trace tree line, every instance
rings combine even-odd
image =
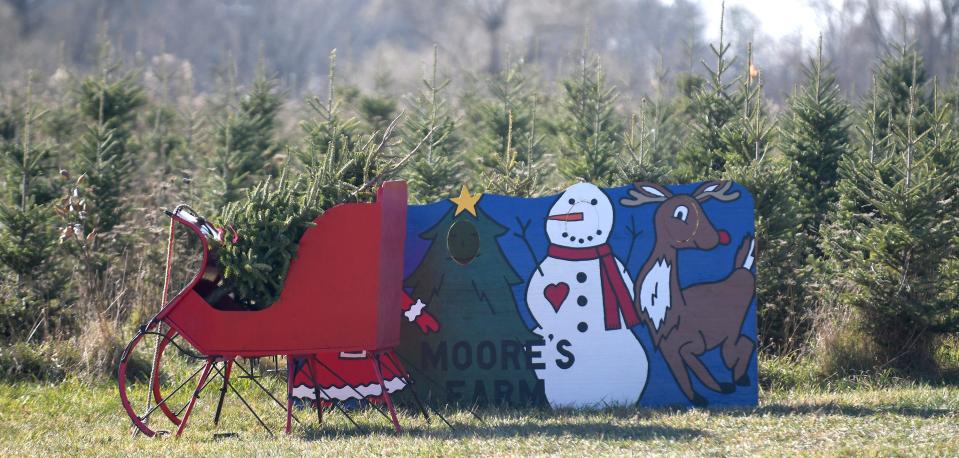
[[[96,71],[25,75],[25,84],[0,89],[0,338],[9,343],[79,342],[92,348],[85,358],[116,359],[116,351],[92,351],[116,345],[160,305],[167,230],[160,210],[184,201],[216,221],[254,228],[259,237],[221,251],[224,264],[243,271],[231,287],[263,304],[275,296],[297,240],[314,216],[336,202],[370,199],[376,182],[389,177],[407,179],[414,204],[450,197],[462,183],[485,192],[522,196],[548,195],[578,180],[609,186],[644,180],[672,183],[720,179],[736,180],[752,192],[757,207],[759,335],[763,351],[818,356],[847,352],[834,367],[936,370],[935,352],[943,337],[959,331],[959,173],[958,84],[929,77],[922,58],[912,45],[894,45],[873,68],[869,92],[852,100],[843,94],[821,45],[804,63],[801,81],[778,110],[764,93],[763,75],[746,47],[738,64],[723,33],[701,69],[674,75],[671,91],[655,91],[634,104],[623,99],[599,57],[585,48],[559,85],[544,85],[535,71],[508,57],[494,74],[467,75],[472,83],[454,92],[438,46],[419,90],[397,95],[384,71],[372,91],[361,90],[337,69],[337,53],[330,53],[327,91],[301,101],[290,98],[277,78],[261,67],[251,84],[239,85],[234,67],[221,68],[215,90],[202,96],[180,90],[162,58],[143,65],[123,62],[105,39],[101,43]],[[817,345],[839,329],[851,338]],[[111,367],[109,363],[87,362],[85,367]]]

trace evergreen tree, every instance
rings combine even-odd
[[[735,98],[741,101],[740,111],[722,128],[720,139],[725,156],[723,177],[739,182],[746,187],[754,197],[756,214],[757,266],[758,329],[763,343],[778,351],[795,349],[806,328],[805,321],[808,311],[806,306],[804,284],[807,277],[804,264],[808,241],[800,232],[803,217],[802,197],[794,182],[795,166],[789,159],[769,157],[768,153],[772,145],[773,126],[762,107],[763,97],[759,75],[752,63],[750,47],[747,53],[749,58]]]
[[[233,302],[250,309],[262,309],[272,304],[279,297],[291,260],[296,253],[300,237],[325,210],[339,203],[352,202],[370,202],[375,198],[376,190],[385,180],[397,178],[412,159],[429,145],[426,137],[422,138],[401,157],[393,156],[389,150],[398,143],[391,138],[395,131],[395,121],[382,130],[360,136],[357,118],[343,115],[335,86],[335,51],[331,56],[330,89],[326,103],[313,96],[308,102],[318,116],[302,124],[307,137],[303,144],[291,149],[298,162],[290,164],[275,180],[269,177],[245,191],[241,198],[225,205],[218,220],[234,227],[241,235],[235,244],[231,239],[217,243],[214,249],[224,270],[223,283],[207,298],[212,304],[227,295]]]
[[[720,140],[724,158],[722,162],[728,166],[745,164],[761,160],[770,148],[773,137],[774,127],[765,110],[760,75],[752,60],[752,47],[750,42],[747,46],[747,63],[744,75],[738,79],[739,87],[733,97],[740,104],[740,108],[734,117],[729,120],[720,132]]]
[[[607,84],[605,74],[596,56],[590,57],[584,47],[581,57],[581,68],[578,77],[566,79],[563,83],[565,97],[562,106],[562,114],[557,126],[560,155],[559,171],[566,178],[572,180],[582,180],[600,185],[608,185],[614,181],[618,161],[622,148],[620,143],[621,121],[615,110],[617,95],[615,88]]]
[[[838,180],[838,166],[841,159],[848,153],[850,146],[849,125],[850,108],[841,96],[835,75],[829,70],[829,64],[823,62],[822,49],[822,38],[820,37],[816,58],[803,68],[805,83],[788,101],[786,112],[783,116],[780,132],[780,149],[785,157],[794,162],[796,185],[804,200],[805,214],[809,216],[804,225],[804,231],[811,236],[816,236],[820,225],[837,197],[835,187]]]
[[[152,155],[151,160],[145,172],[152,172],[162,178],[167,176],[177,168],[175,163],[178,155],[184,154],[183,148],[185,141],[182,133],[185,129],[178,125],[182,120],[177,111],[177,107],[172,101],[173,96],[171,87],[174,79],[179,69],[174,58],[168,55],[162,55],[152,58],[152,65],[149,69],[147,75],[152,77],[155,86],[151,92],[150,103],[147,108],[148,112],[145,117],[147,133],[145,133],[144,146]]]
[[[432,71],[431,79],[423,81],[424,89],[409,102],[412,113],[406,122],[403,143],[407,150],[411,150],[423,140],[422,152],[411,161],[406,174],[411,195],[416,202],[426,203],[449,196],[462,179],[462,165],[457,153],[461,141],[456,132],[456,124],[450,112],[447,101],[442,97],[442,91],[449,85],[449,80],[437,81],[437,48],[434,44]]]
[[[151,160],[144,163],[145,172],[151,172],[161,177],[167,176],[179,168],[180,156],[186,153],[185,148],[186,140],[181,133],[183,129],[178,124],[183,121],[171,104],[154,104],[149,107],[149,111],[146,116],[150,124],[149,130],[145,136],[145,146],[150,152]]]
[[[730,89],[736,81],[726,81],[726,74],[736,59],[727,57],[731,44],[724,42],[724,13],[720,22],[720,34],[718,46],[709,45],[717,61],[714,69],[702,62],[707,72],[707,78],[703,84],[696,84],[694,80],[684,81],[690,83],[688,90],[695,90],[687,108],[690,117],[688,121],[691,132],[684,148],[680,150],[677,159],[677,175],[684,180],[698,180],[705,179],[723,169],[727,156],[726,144],[722,137],[727,125],[739,112],[743,102],[737,97],[742,93],[732,94]]]
[[[807,319],[811,307],[806,302],[804,286],[808,279],[804,261],[805,248],[809,242],[800,234],[802,204],[793,179],[794,170],[789,165],[767,157],[742,165],[729,165],[723,174],[724,178],[740,183],[751,193],[755,203],[755,220],[757,247],[757,298],[758,332],[762,345],[774,352],[783,352],[797,349],[808,327]]]
[[[121,63],[113,58],[109,42],[101,44],[98,75],[84,78],[77,92],[77,102],[86,128],[72,147],[75,153],[73,168],[79,175],[58,206],[58,212],[65,226],[61,238],[79,264],[78,288],[88,317],[99,313],[106,307],[109,294],[105,274],[114,253],[121,251],[123,243],[113,243],[122,236],[114,230],[125,221],[131,206],[132,177],[140,146],[134,141],[138,109],[145,104],[145,97],[132,72],[121,71]]]
[[[687,133],[684,117],[689,106],[690,98],[695,86],[704,82],[701,78],[680,74],[680,79],[672,82],[679,90],[677,94],[670,96],[663,89],[671,83],[666,69],[660,68],[656,72],[656,80],[653,93],[648,97],[643,97],[637,118],[641,127],[634,137],[643,138],[645,144],[643,156],[648,157],[650,163],[666,170],[676,169],[677,155],[685,143]]]
[[[344,178],[355,186],[363,185],[364,162],[356,161],[345,161],[341,156],[347,155],[356,150],[359,137],[359,121],[344,110],[343,102],[338,98],[336,82],[336,49],[330,52],[328,81],[329,87],[326,101],[321,100],[318,96],[309,97],[306,102],[315,116],[301,123],[305,136],[304,145],[295,149],[293,153],[301,167],[312,175],[318,174],[329,160],[338,163],[344,162],[349,169],[344,172]]]
[[[472,137],[469,153],[477,170],[484,170],[501,166],[503,153],[507,150],[507,142],[513,150],[517,162],[525,164],[537,164],[544,173],[542,135],[532,135],[536,122],[540,124],[539,131],[543,131],[542,113],[537,120],[537,108],[540,104],[539,96],[531,87],[531,80],[522,64],[507,60],[505,68],[499,73],[491,77],[487,84],[488,98],[482,98],[476,103],[467,105]]]
[[[914,86],[920,88],[927,86],[929,81],[922,57],[912,46],[903,44],[896,47],[894,51],[884,56],[875,71],[874,78],[875,83],[871,91],[875,98],[876,109],[873,114],[876,118],[876,129],[878,138],[887,137],[891,140],[900,140],[900,137],[893,135],[894,130],[905,128],[907,117],[911,118],[913,125],[917,132],[923,132],[930,127],[931,100],[927,92],[920,89],[915,95],[915,100],[910,102],[910,88]],[[913,102],[917,107],[917,111],[909,115],[907,106]],[[899,148],[904,147],[900,143]]]
[[[225,204],[239,198],[245,190],[265,176],[272,174],[273,159],[277,153],[276,131],[278,124],[278,114],[283,102],[274,79],[267,77],[261,69],[249,90],[237,102],[232,95],[234,83],[232,75],[222,104],[216,108],[218,115],[214,121],[212,154],[205,156],[207,174],[205,205],[212,209],[220,209]]]
[[[545,172],[540,161],[524,160],[513,145],[512,115],[508,113],[507,141],[503,151],[489,159],[492,163],[484,169],[484,176],[486,183],[486,189],[494,193],[505,195],[523,197],[531,197],[538,194],[542,189]],[[530,120],[530,129],[527,134],[526,139],[527,152],[535,149],[536,135],[536,115],[534,107]]]
[[[42,324],[44,338],[49,332],[50,316],[56,313],[47,306],[59,291],[58,269],[53,257],[56,244],[55,215],[49,202],[51,194],[49,152],[45,145],[36,144],[34,137],[38,122],[44,113],[34,104],[31,73],[22,106],[17,109],[5,106],[0,115],[0,168],[3,178],[0,182],[0,284],[0,318],[4,324],[0,331],[0,337],[26,337],[35,323]]]
[[[232,225],[241,234],[236,243],[226,239],[216,250],[217,258],[224,268],[224,285],[205,299],[215,305],[223,296],[230,296],[234,302],[252,310],[266,308],[279,297],[290,262],[295,255],[299,240],[323,209],[319,194],[313,189],[306,189],[307,183],[284,172],[275,181],[269,177],[250,188],[240,200],[227,203],[222,212],[220,218]]]
[[[676,78],[675,85],[677,92],[674,102],[676,106],[675,111],[687,119],[692,118],[696,113],[693,111],[694,101],[697,95],[702,91],[707,81],[701,76],[686,72],[680,72]]]
[[[278,113],[282,107],[283,93],[278,90],[275,78],[269,77],[265,74],[265,70],[261,70],[254,80],[248,93],[241,99],[239,104],[240,112],[247,124],[244,128],[250,131],[248,142],[252,151],[257,152],[267,152],[275,154],[277,142],[275,136],[279,123]]]
[[[109,232],[123,220],[128,207],[127,194],[130,188],[137,146],[132,139],[135,126],[137,111],[146,101],[141,87],[136,83],[134,73],[122,72],[121,63],[113,59],[110,44],[106,41],[101,45],[99,75],[83,79],[77,92],[77,103],[87,126],[74,147],[76,154],[73,168],[85,178],[76,190],[85,204],[84,209],[73,213],[81,226],[82,233],[89,234],[95,231],[101,234]]]
[[[900,74],[899,80],[878,78],[873,97],[880,100],[877,107],[891,94],[879,95],[881,88],[908,87],[906,105],[875,117],[888,120],[889,129],[867,127],[862,130],[881,138],[866,138],[862,145],[840,162],[839,202],[823,232],[821,247],[826,257],[831,286],[838,289],[837,302],[861,313],[859,323],[878,349],[875,364],[911,369],[929,370],[936,367],[934,352],[937,334],[959,330],[959,311],[954,307],[959,295],[959,273],[954,260],[959,252],[958,198],[959,186],[955,158],[959,151],[955,132],[948,126],[951,108],[939,101],[938,88],[934,88],[932,97],[923,94],[921,61],[913,54],[911,73],[904,75],[897,71],[909,54],[902,54],[897,58],[885,59],[878,75]]]
[[[369,131],[383,132],[397,116],[397,103],[395,99],[388,94],[392,82],[388,73],[382,72],[375,75],[375,89],[373,93],[359,96],[358,109],[364,124]]]
[[[296,253],[299,241],[303,234],[325,210],[339,203],[373,201],[377,187],[385,180],[395,178],[405,162],[386,156],[385,149],[392,131],[387,130],[382,142],[374,142],[377,133],[370,134],[362,145],[336,154],[326,154],[303,175],[288,167],[275,179],[269,177],[247,190],[241,199],[225,204],[219,218],[223,223],[232,225],[240,235],[237,241],[227,240],[215,244],[216,255],[224,271],[223,283],[207,300],[213,304],[225,296],[230,296],[233,302],[250,309],[261,309],[269,306],[279,297],[290,263]],[[406,157],[416,154],[414,149]]]
[[[617,177],[619,181],[627,183],[631,182],[644,181],[659,183],[669,181],[668,167],[656,159],[659,154],[665,152],[660,150],[662,144],[657,137],[660,133],[656,128],[649,125],[648,116],[658,114],[656,106],[651,111],[647,104],[645,97],[641,102],[639,114],[632,117],[628,131],[623,138],[623,145],[627,153],[617,170]],[[669,118],[664,119],[656,117],[657,125],[662,126],[669,122]]]

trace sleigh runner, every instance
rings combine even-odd
[[[395,430],[401,430],[390,395],[410,384],[409,374],[392,351],[398,345],[401,314],[410,306],[400,299],[406,212],[406,184],[401,182],[386,182],[379,190],[375,204],[346,203],[328,209],[301,238],[296,258],[291,262],[279,300],[265,309],[252,311],[239,307],[240,300],[221,291],[222,273],[208,242],[229,236],[184,205],[167,214],[172,218],[163,308],[141,328],[124,350],[117,372],[121,402],[137,430],[150,437],[157,434],[161,414],[182,434],[203,392],[217,390],[213,424],[219,423],[227,392],[235,396],[272,435],[270,427],[233,383],[237,376],[247,378],[266,396],[262,402],[285,409],[287,434],[298,420],[293,412],[294,396],[313,400],[321,422],[324,408],[332,405],[346,415],[338,402],[353,399],[385,404]],[[287,362],[285,403],[269,389],[270,382],[254,376],[253,358],[280,356]],[[182,289],[167,303],[174,261],[174,244],[194,249],[195,259]],[[128,372],[134,352],[149,354],[145,342],[155,339],[148,382],[131,382]],[[193,371],[182,371],[183,364],[193,364]]]

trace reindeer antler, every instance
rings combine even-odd
[[[693,195],[698,201],[703,202],[711,198],[725,202],[736,200],[740,195],[739,191],[728,192],[732,186],[732,181],[710,181],[702,184],[693,194]]]
[[[647,182],[638,182],[634,184],[634,189],[628,191],[629,198],[623,198],[619,201],[623,206],[630,207],[640,206],[647,203],[658,202],[662,202],[673,196],[672,193],[661,185]]]

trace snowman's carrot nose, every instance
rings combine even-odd
[[[548,216],[548,220],[561,221],[583,221],[583,212],[575,212],[577,213],[572,213],[553,215]]]

